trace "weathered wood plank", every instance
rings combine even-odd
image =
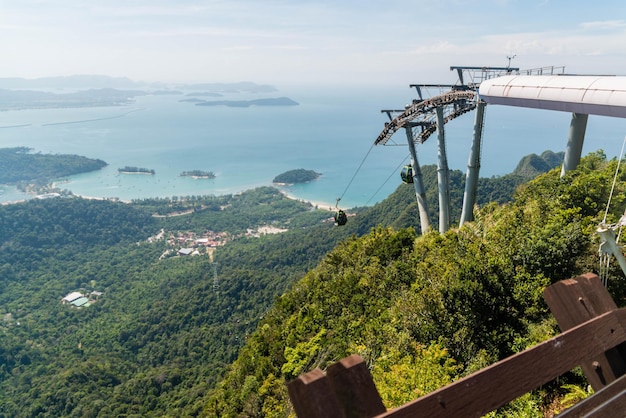
[[[607,401],[593,410],[582,416],[585,418],[620,418],[625,416],[626,406],[626,396],[621,394]]]
[[[346,418],[332,388],[329,380],[319,368],[312,371],[302,375],[287,384],[289,396],[295,411],[298,418]]]
[[[572,417],[597,418],[620,418],[626,416],[626,397],[624,393],[620,393],[609,399],[608,399],[603,403],[592,410],[585,413],[572,415]]]
[[[344,411],[346,418],[371,418],[386,411],[375,385],[372,377],[364,361],[359,355],[354,354],[327,368],[327,376]]]
[[[562,332],[566,331],[584,322],[610,311],[617,309],[617,306],[597,275],[590,273],[572,279],[564,280],[547,287],[544,291],[544,297]],[[583,360],[580,366],[592,387],[597,391],[626,373],[626,343],[613,347],[605,353],[596,354]]]
[[[592,273],[588,273],[583,275],[570,279],[560,281],[548,287],[544,291],[544,298],[562,331],[565,331],[604,313],[617,309],[616,305],[606,288],[602,284],[598,276]]]
[[[378,418],[461,417],[479,417],[548,382],[577,366],[585,358],[602,353],[626,340],[626,310],[619,309],[606,313],[571,329],[553,338],[492,365],[473,374],[398,408],[379,415]]]
[[[575,405],[562,412],[557,416],[560,418],[571,418],[585,416],[603,407],[608,403],[615,402],[623,397],[626,402],[626,374],[614,382],[595,393],[591,396],[579,402]],[[625,408],[615,408],[611,412],[625,411]],[[610,417],[615,415],[606,415]],[[596,417],[600,415],[592,415]]]

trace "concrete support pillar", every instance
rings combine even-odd
[[[445,143],[444,120],[443,111],[442,107],[436,107],[437,123],[438,151],[438,168],[437,172],[438,176],[439,206],[439,232],[444,233],[449,229],[450,223],[449,208],[450,204],[449,193],[449,173]]]
[[[411,159],[413,178],[413,183],[416,195],[420,220],[421,233],[424,234],[431,230],[431,226],[429,216],[425,190],[421,168],[418,161],[412,129],[411,127],[405,127]]]
[[[575,169],[579,163],[581,158],[582,150],[588,117],[588,114],[573,113],[570,125],[568,141],[561,173],[561,178],[568,171]]]
[[[461,227],[465,222],[469,222],[473,220],[473,208],[476,202],[476,198],[481,158],[481,149],[484,115],[486,103],[482,101],[478,101],[476,109],[472,143],[469,156],[466,177],[465,189],[460,224]]]

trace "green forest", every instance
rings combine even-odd
[[[108,164],[102,160],[67,154],[50,154],[32,153],[30,148],[24,147],[14,147],[12,148],[0,148],[0,184],[14,184],[20,182],[28,182],[44,185],[50,181],[50,180],[100,169]]]
[[[273,183],[290,184],[305,183],[317,179],[322,174],[316,172],[312,170],[307,170],[301,168],[287,171],[278,175],[273,179]]]
[[[558,330],[542,299],[542,289],[552,282],[597,269],[598,237],[593,233],[604,213],[617,163],[598,151],[583,158],[579,168],[560,179],[558,169],[534,176],[561,163],[550,154],[525,157],[514,174],[480,180],[475,221],[445,233],[420,234],[413,187],[402,184],[386,199],[372,207],[347,209],[352,216],[345,227],[333,226],[332,213],[287,198],[270,186],[231,196],[197,196],[136,200],[130,204],[65,197],[0,206],[0,417],[159,417],[163,416],[268,417],[294,416],[284,384],[305,371],[328,365],[356,352],[366,359],[387,408],[397,406],[554,335]],[[575,370],[556,381],[513,402],[493,416],[544,416],[587,392],[583,374]],[[168,237],[211,231],[227,233],[227,241],[208,255],[161,258],[172,247]],[[458,224],[464,181],[461,171],[451,171],[452,220]],[[612,223],[623,213],[626,173],[620,171],[609,216]],[[423,166],[429,202],[437,203],[436,166]],[[619,269],[610,271],[609,290],[619,305],[625,294]],[[90,306],[78,308],[61,300],[73,291],[96,296]],[[250,235],[248,231],[271,225],[286,233]],[[436,219],[437,205],[430,205],[432,219]]]

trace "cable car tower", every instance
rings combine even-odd
[[[398,130],[404,128],[411,157],[411,165],[403,168],[403,181],[414,185],[418,206],[422,233],[430,232],[431,226],[421,170],[417,157],[416,144],[425,142],[432,134],[437,133],[438,155],[437,173],[439,202],[439,232],[443,233],[449,229],[450,225],[449,171],[447,157],[444,124],[472,110],[476,110],[471,148],[469,157],[462,211],[460,225],[473,219],[473,208],[475,204],[480,162],[485,103],[478,96],[478,88],[483,80],[519,72],[519,68],[510,67],[510,58],[509,65],[505,67],[483,67],[451,66],[449,70],[457,72],[458,80],[456,84],[413,84],[409,86],[415,88],[418,98],[413,100],[411,104],[406,105],[404,110],[380,110],[390,118],[375,141],[373,145],[385,145]],[[437,95],[424,95],[431,90],[438,91]],[[412,180],[408,179],[410,173]]]

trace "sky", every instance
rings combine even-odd
[[[595,1],[567,0],[429,0],[35,0],[0,0],[0,77],[32,78],[81,74],[98,74],[130,78],[136,81],[187,82],[225,82],[250,81],[275,85],[407,85],[411,83],[450,83],[457,80],[449,71],[449,66],[506,66],[510,56],[512,66],[524,69],[555,65],[564,66],[568,73],[626,75],[626,3],[622,0]]]

